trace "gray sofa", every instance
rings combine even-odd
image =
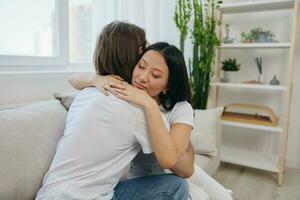
[[[61,101],[53,99],[38,101],[19,106],[10,106],[0,110],[0,200],[33,200],[42,183],[43,176],[47,171],[55,153],[56,145],[63,133],[65,125],[65,121],[67,113],[66,107],[72,102],[73,99],[57,96]],[[219,156],[213,157],[209,157],[201,155],[196,155],[196,163],[202,167],[206,171],[211,175],[218,168],[220,161]]]

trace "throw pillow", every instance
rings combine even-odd
[[[202,154],[210,156],[217,156],[218,152],[218,134],[220,121],[220,117],[223,111],[223,107],[217,107],[219,108],[204,110],[194,110],[195,115],[194,120],[194,128],[191,135],[191,141],[193,145],[195,152],[199,154]]]
[[[61,102],[61,103],[66,109],[68,111],[71,105],[77,94],[77,92],[68,92],[64,93],[53,93],[53,96]]]
[[[39,101],[22,106],[18,106],[14,108],[4,109],[0,111],[0,190],[0,200],[30,200],[35,199],[35,196],[41,186],[43,177],[49,168],[55,152],[56,146],[64,131],[67,112],[58,100],[51,100]]]

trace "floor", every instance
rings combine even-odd
[[[284,184],[280,188],[277,184],[276,178],[277,178],[276,174],[259,170],[228,164],[222,163],[218,171],[214,176],[214,178],[227,188],[233,191],[235,200],[300,200],[300,169],[288,169],[285,174]]]

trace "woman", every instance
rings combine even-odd
[[[132,86],[125,82],[122,88],[114,88],[114,93],[120,98],[143,108],[145,113],[155,156],[153,155],[149,156],[158,160],[153,159],[154,163],[150,163],[151,165],[156,164],[156,168],[159,168],[159,173],[153,173],[150,175],[164,174],[163,169],[169,169],[181,177],[190,177],[193,172],[193,168],[194,156],[192,147],[188,140],[191,132],[193,120],[193,111],[191,106],[188,102],[191,96],[184,59],[182,53],[175,47],[166,43],[156,43],[145,49],[141,56],[141,58],[134,69],[132,79]],[[165,124],[161,115],[161,110],[167,118],[169,122]],[[206,194],[202,191],[201,199],[206,199]],[[131,178],[142,177],[138,174],[135,174]],[[169,128],[169,124],[172,126]]]

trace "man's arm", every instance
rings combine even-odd
[[[170,168],[170,170],[178,176],[182,177],[183,178],[188,178],[193,175],[194,169],[194,150],[192,145],[190,141],[189,144],[187,151],[180,157],[180,158],[174,167]]]

